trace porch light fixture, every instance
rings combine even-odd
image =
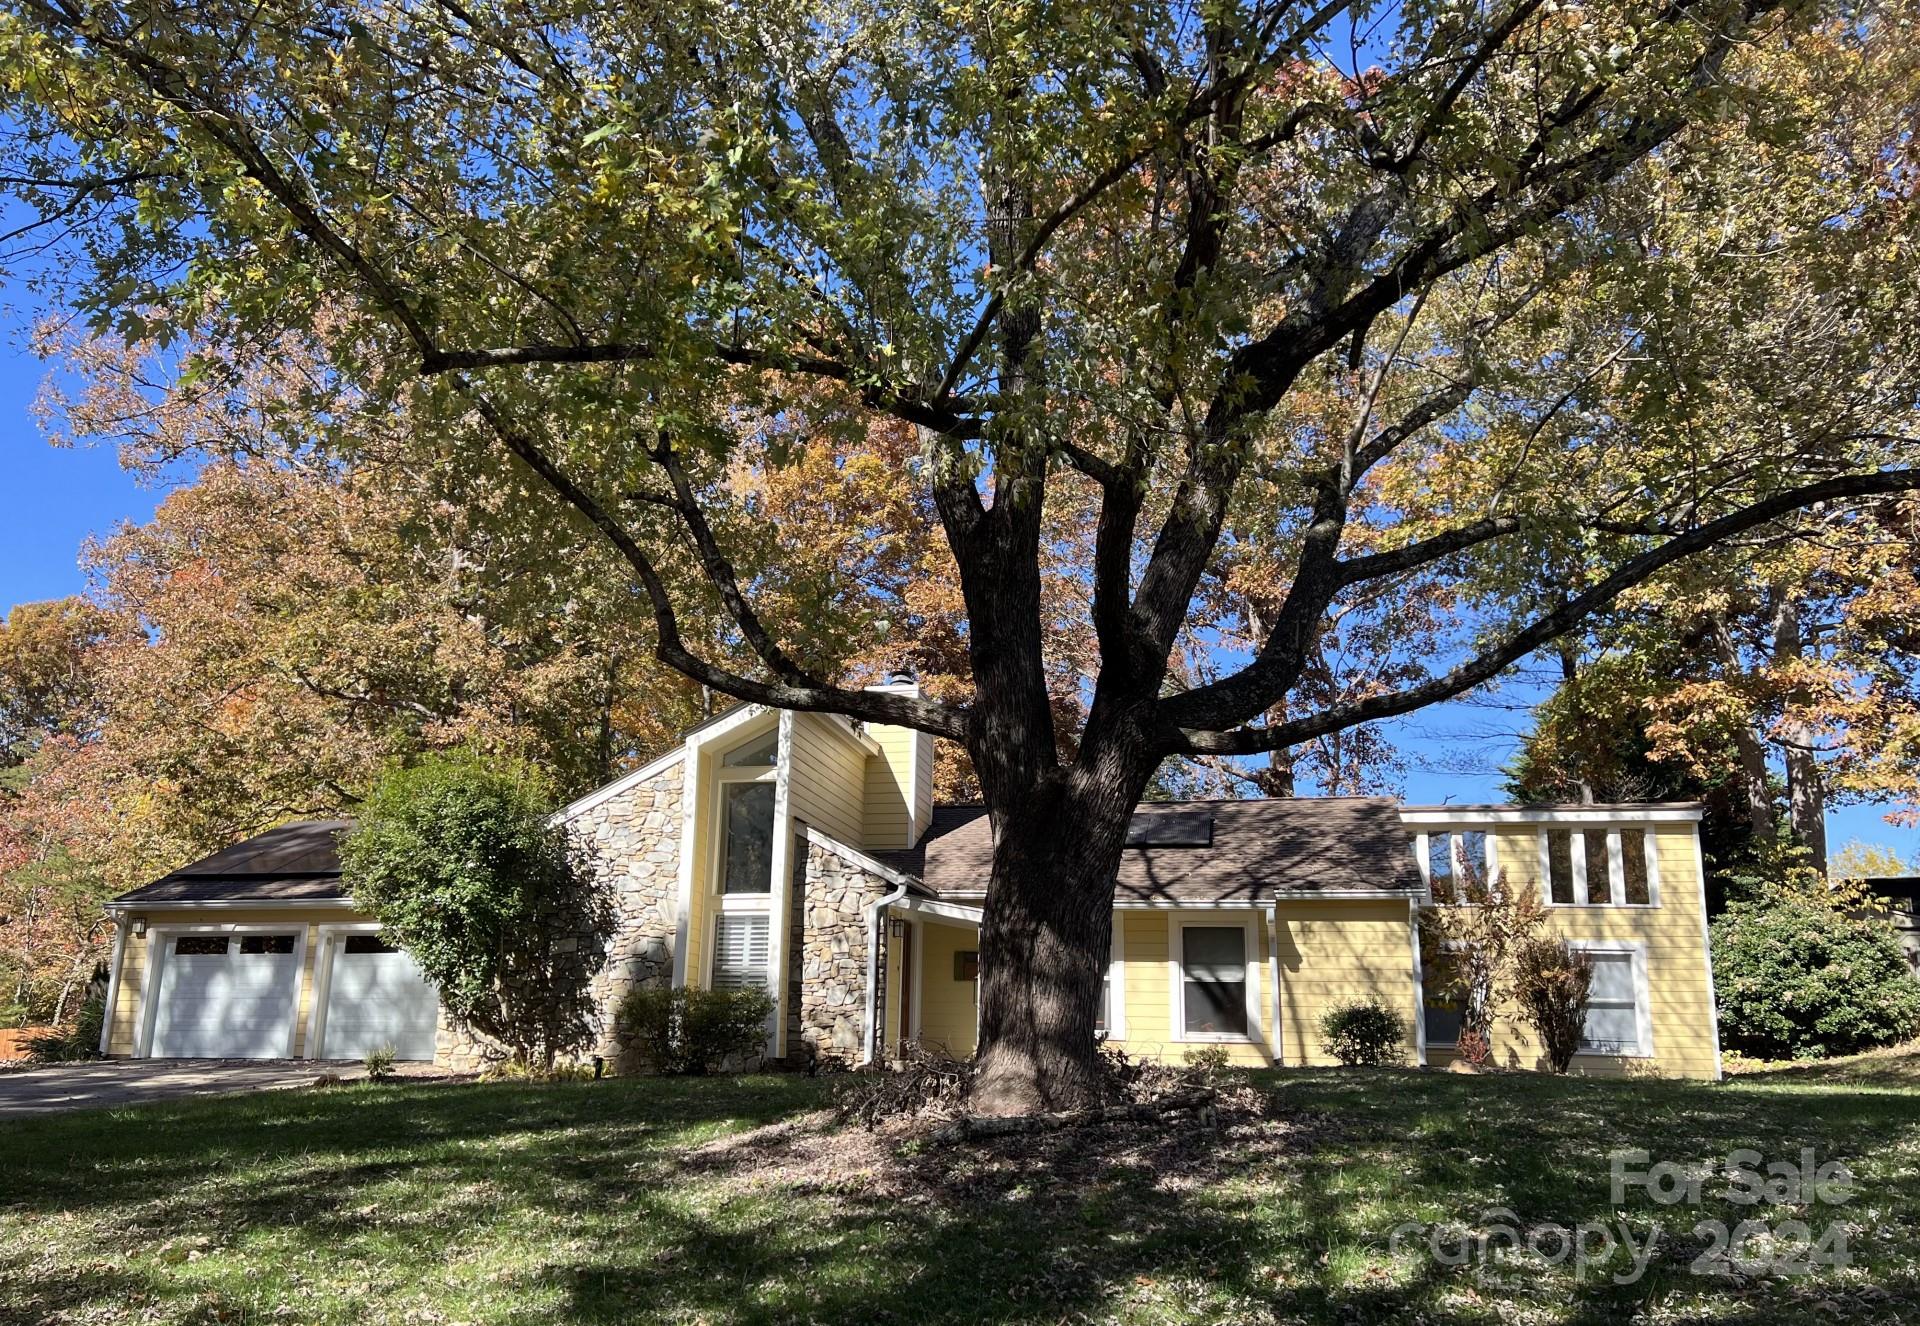
[[[889,938],[903,938],[906,934],[906,922],[900,918],[895,917],[889,918],[888,927]]]
[[[143,937],[147,934],[148,920],[144,915],[138,915],[132,918],[131,933],[136,937]]]

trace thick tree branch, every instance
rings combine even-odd
[[[667,474],[675,497],[674,507],[687,530],[704,573],[742,636],[775,677],[792,686],[819,689],[824,683],[797,665],[765,626],[739,586],[737,571],[721,546],[668,433],[663,429],[649,453]]]
[[[454,384],[504,445],[612,545],[631,568],[649,602],[656,625],[656,658],[689,678],[736,699],[783,709],[835,713],[861,720],[904,726],[956,739],[965,735],[965,712],[931,699],[884,692],[852,691],[837,687],[758,681],[728,670],[694,654],[686,645],[665,579],[632,534],[594,497],[564,472],[525,431],[515,426],[488,397],[466,379],[455,376]]]
[[[1332,705],[1318,713],[1266,727],[1227,731],[1171,725],[1161,734],[1166,754],[1249,755],[1280,749],[1363,723],[1388,718],[1456,697],[1494,678],[1508,666],[1574,628],[1583,620],[1669,566],[1735,536],[1797,510],[1830,501],[1920,491],[1920,471],[1902,469],[1845,476],[1791,489],[1693,528],[1627,560],[1604,579],[1438,678],[1402,690]]]

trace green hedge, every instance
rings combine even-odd
[[[1853,916],[1810,900],[1778,898],[1731,906],[1712,926],[1712,948],[1722,1039],[1726,1047],[1761,1058],[1816,1058],[1855,1052],[1920,1035],[1920,989],[1891,924],[1878,918]]]

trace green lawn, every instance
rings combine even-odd
[[[923,1322],[1616,1321],[1920,1321],[1920,1060],[1911,1054],[1707,1086],[1369,1072],[1263,1074],[1248,1109],[1224,1112],[1218,1130],[1134,1128],[988,1147],[942,1148],[832,1130],[815,1111],[828,1088],[805,1079],[352,1087],[193,1102],[8,1124],[0,1138],[0,1321],[15,1322]],[[1701,1206],[1659,1206],[1635,1192],[1617,1214],[1609,1199],[1609,1151],[1641,1146],[1657,1161],[1709,1163],[1740,1145],[1796,1161],[1803,1146],[1853,1165],[1859,1192],[1844,1205],[1735,1207],[1709,1179]],[[1637,1240],[1656,1224],[1668,1231],[1642,1280],[1615,1285],[1625,1254],[1577,1279],[1570,1264],[1443,1265],[1422,1242],[1390,1239],[1402,1221],[1471,1222],[1500,1206],[1551,1251],[1549,1226],[1624,1219]],[[1854,1264],[1804,1275],[1698,1276],[1688,1266],[1709,1243],[1692,1232],[1700,1220],[1754,1218],[1840,1231]]]

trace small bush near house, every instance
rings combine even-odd
[[[593,1034],[592,978],[603,965],[615,918],[611,897],[594,862],[550,818],[554,798],[544,775],[531,765],[454,751],[390,769],[377,781],[341,847],[343,874],[358,906],[378,918],[388,936],[408,950],[440,993],[441,1006],[451,1017],[503,1046],[516,1059],[551,1075],[556,1058],[585,1048]]]
[[[27,1057],[35,1063],[74,1062],[98,1057],[105,1013],[104,994],[92,994],[83,1002],[77,1020],[72,1026],[53,1030],[30,1038],[24,1046]]]
[[[1361,1000],[1330,1008],[1321,1018],[1320,1025],[1324,1048],[1345,1066],[1377,1066],[1400,1059],[1404,1040],[1404,1028],[1398,1016],[1379,1001]]]
[[[1729,1048],[1763,1058],[1822,1058],[1891,1044],[1920,1033],[1920,983],[1907,966],[1895,929],[1883,919],[1852,916],[1805,898],[1776,896],[1755,902],[1733,904],[1712,926],[1712,953],[1722,1036]]]
[[[1566,1073],[1583,1037],[1593,971],[1591,960],[1562,941],[1534,940],[1523,945],[1514,955],[1513,995],[1541,1042],[1554,1074]]]
[[[390,1043],[368,1051],[363,1060],[363,1066],[370,1081],[383,1081],[393,1076],[397,1056],[395,1048]]]
[[[671,989],[635,988],[624,997],[617,1012],[618,1020],[634,1040],[639,1057],[651,1071],[674,1075],[699,1075],[719,1069],[728,1059],[754,1055],[765,1045],[767,1020],[774,1008],[772,998],[758,990],[701,990],[678,987]]]

